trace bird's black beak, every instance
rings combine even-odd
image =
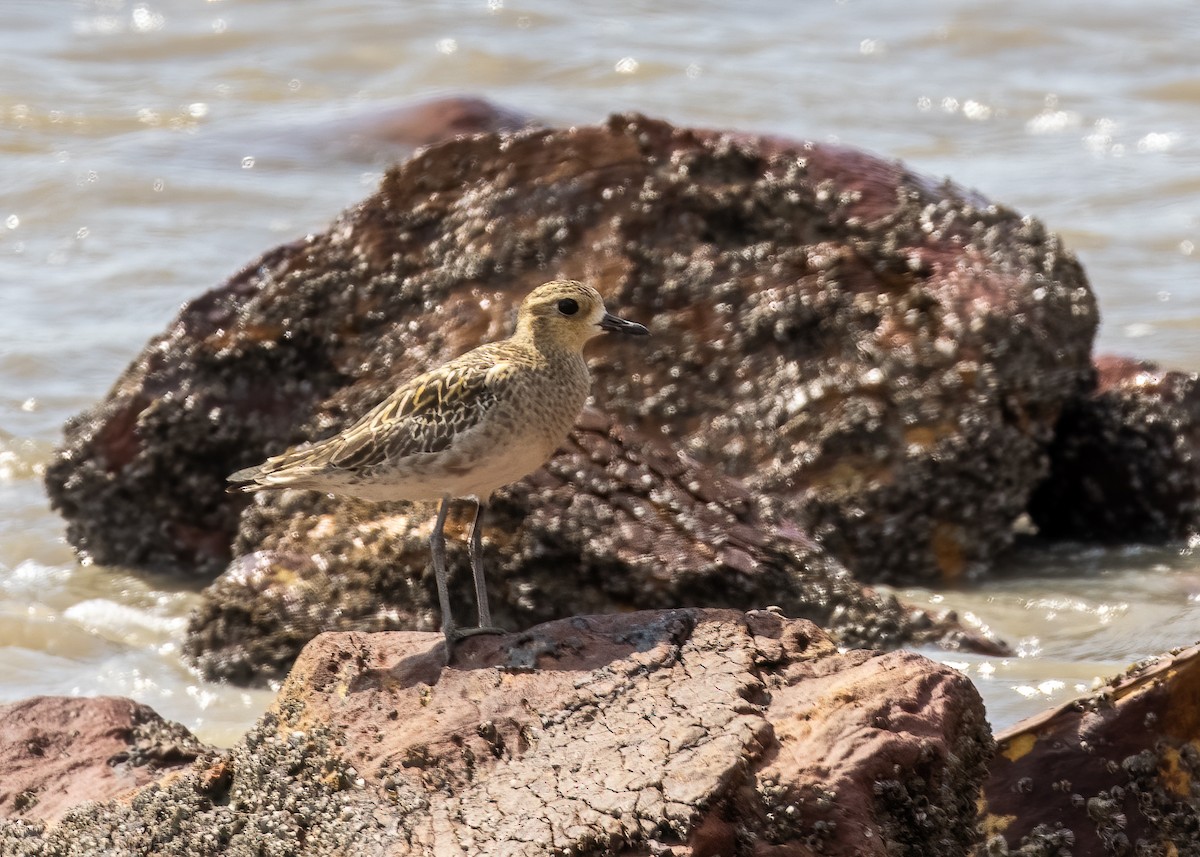
[[[640,336],[644,336],[649,334],[648,328],[638,323],[626,320],[606,312],[602,319],[598,324],[599,327],[608,332]]]

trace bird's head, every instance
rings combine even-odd
[[[559,345],[578,350],[590,339],[605,332],[647,336],[648,330],[643,325],[620,318],[607,312],[602,297],[593,287],[575,281],[559,280],[541,285],[528,294],[520,306],[517,327],[517,334],[528,336],[541,343]]]

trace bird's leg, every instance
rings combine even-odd
[[[457,632],[460,637],[479,634],[501,634],[505,631],[492,625],[482,558],[482,522],[486,508],[486,501],[481,499],[477,501],[476,512],[470,538],[470,559],[473,573],[478,613],[478,627]]]
[[[482,522],[486,507],[485,501],[481,499],[476,502],[476,512],[472,528],[470,540],[470,558],[474,579],[476,593],[478,616],[478,627],[491,627],[490,610],[482,561]]]
[[[445,638],[448,659],[450,656],[456,631],[451,611],[446,563],[444,528],[449,508],[450,499],[447,495],[441,502],[433,531],[430,537],[430,545],[440,608],[442,616],[442,630]]]

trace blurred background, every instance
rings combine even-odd
[[[552,125],[590,123],[630,109],[683,124],[772,133],[862,147],[935,177],[945,176],[1048,224],[1083,261],[1104,313],[1097,350],[1146,357],[1189,372],[1200,369],[1200,96],[1200,6],[1190,0],[1006,2],[844,0],[750,2],[617,0],[589,5],[536,0],[290,3],[283,0],[79,0],[57,3],[8,0],[0,40],[4,69],[0,92],[0,702],[40,693],[130,695],[218,743],[231,744],[273,695],[204,684],[181,663],[178,652],[196,584],[77,564],[45,499],[39,476],[66,419],[98,400],[147,340],[168,325],[178,308],[278,243],[322,229],[337,212],[372,192],[394,150],[371,135],[375,116],[433,96],[478,95]],[[1025,550],[1011,557],[992,579],[955,591],[904,590],[914,601],[957,608],[1016,644],[1020,656],[999,660],[931,654],[964,670],[979,684],[997,728],[1071,696],[1136,659],[1196,640],[1200,616],[1200,544],[1106,549],[1068,545]]]

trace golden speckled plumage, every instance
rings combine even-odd
[[[432,500],[445,496],[486,498],[497,488],[524,475],[544,462],[568,431],[588,395],[589,377],[581,353],[543,353],[529,343],[510,340],[482,346],[400,387],[354,425],[336,436],[311,446],[294,449],[230,478],[250,482],[242,490],[279,487],[313,488],[376,500]],[[542,459],[521,470],[531,456],[524,450],[514,457],[513,444],[533,445]]]
[[[241,490],[304,488],[379,500],[443,500],[434,537],[434,556],[448,646],[453,634],[439,543],[449,498],[474,496],[482,505],[494,490],[531,472],[547,460],[569,432],[588,395],[590,379],[581,351],[586,342],[605,330],[644,335],[645,327],[608,315],[598,291],[575,281],[555,281],[536,288],[522,303],[514,336],[501,342],[485,344],[401,386],[355,424],[335,436],[312,445],[296,448],[228,477]],[[472,544],[481,627],[487,625],[486,595],[478,562],[478,515]]]

